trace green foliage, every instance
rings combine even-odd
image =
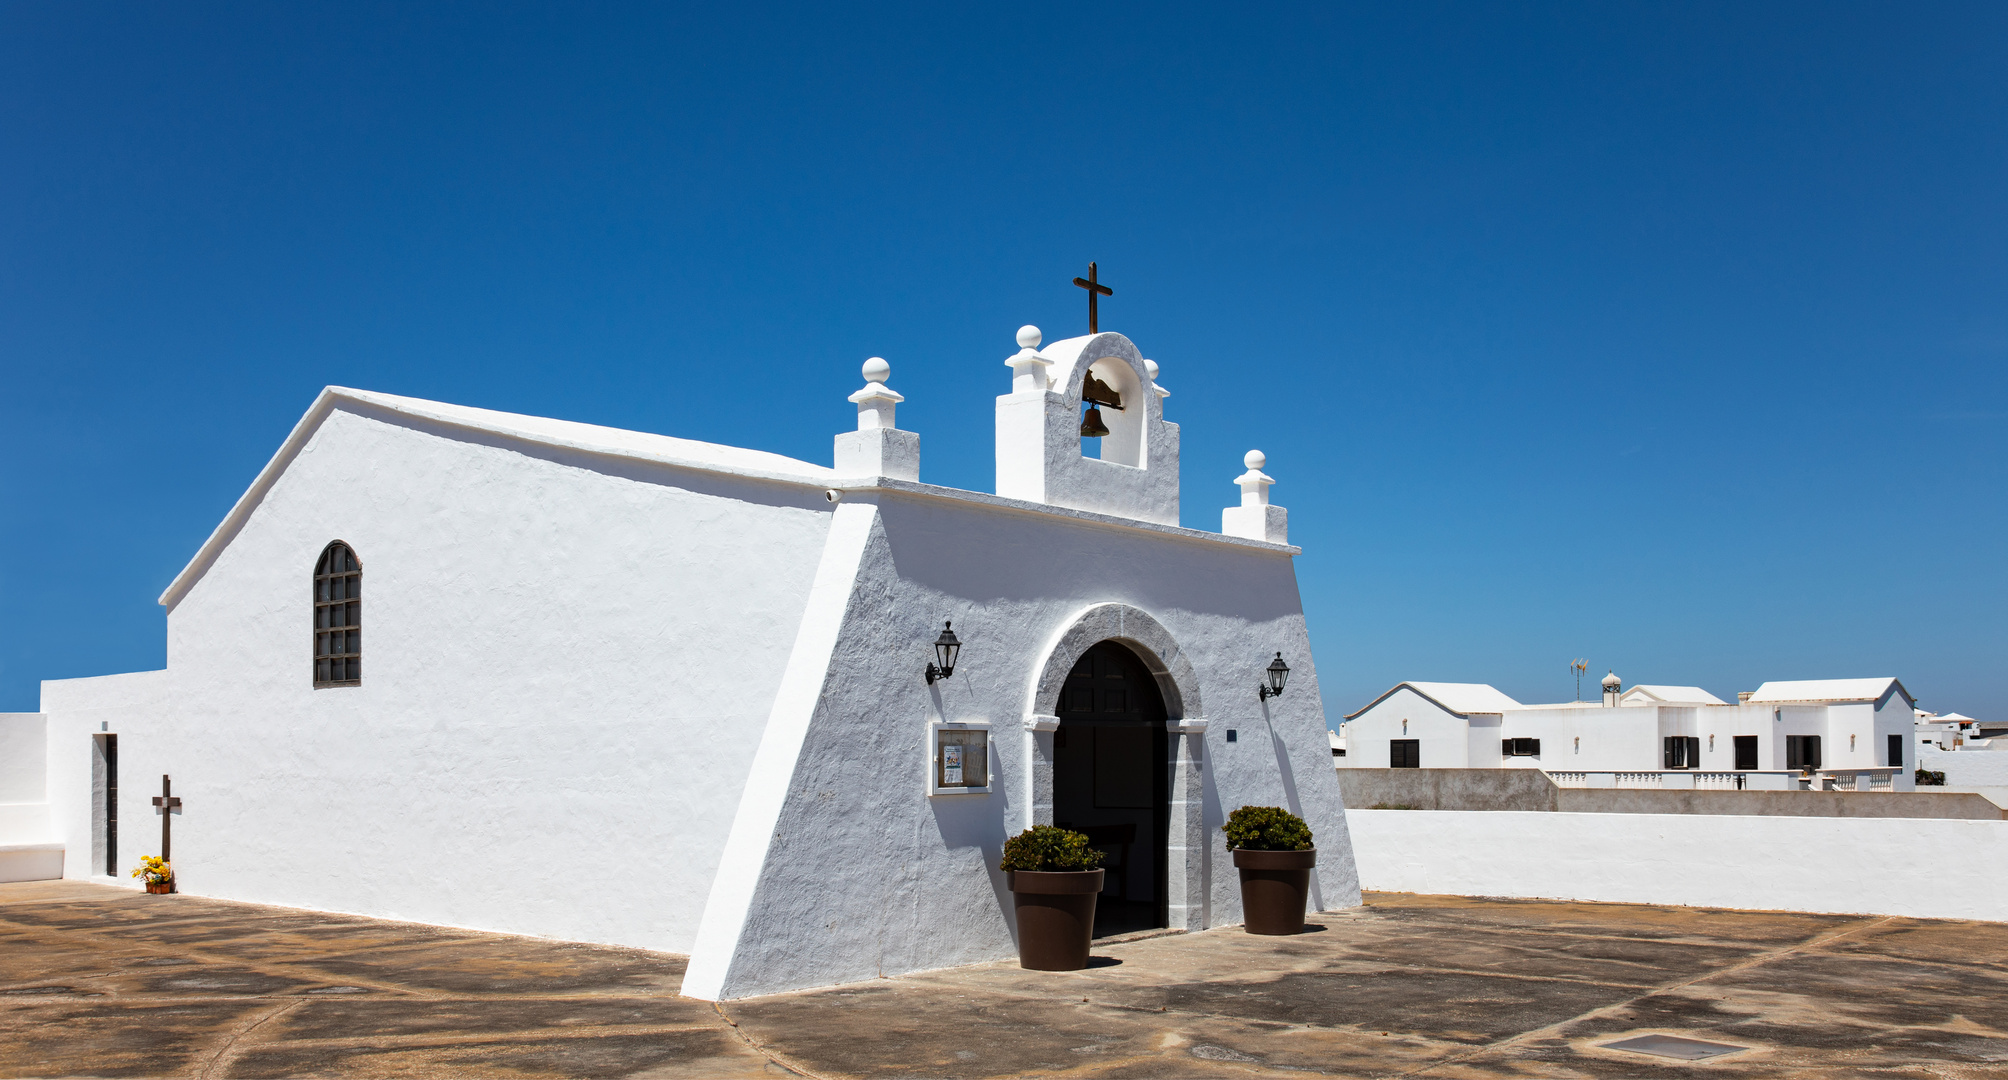
[[[1037,825],[1006,841],[1000,866],[1005,871],[1062,872],[1094,870],[1100,866],[1104,857],[1103,853],[1089,846],[1089,839],[1082,833],[1047,825]]]
[[[1923,786],[1944,786],[1946,781],[1944,772],[1921,769],[1916,769],[1915,774],[1915,784]]]
[[[1381,810],[1420,810],[1419,805],[1400,803],[1390,803],[1382,802],[1374,804],[1366,809]]]
[[[1312,832],[1302,819],[1279,807],[1245,806],[1232,812],[1222,828],[1227,834],[1230,847],[1247,850],[1307,850],[1313,847]]]

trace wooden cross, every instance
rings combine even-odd
[[[1072,282],[1077,286],[1088,290],[1088,303],[1090,330],[1091,334],[1098,332],[1097,303],[1098,296],[1112,296],[1112,289],[1098,282],[1096,262],[1091,262],[1088,278],[1075,277]]]
[[[161,834],[160,857],[164,863],[170,860],[170,826],[172,814],[181,807],[182,799],[171,795],[170,777],[164,773],[162,795],[151,798],[161,817]]]

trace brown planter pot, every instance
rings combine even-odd
[[[169,894],[173,892],[173,881],[169,880],[164,882],[145,882],[145,891],[150,894]]]
[[[1065,872],[1008,871],[1007,876],[1017,918],[1021,967],[1033,970],[1066,971],[1083,969],[1087,966],[1097,897],[1103,886],[1105,870],[1097,869],[1089,871]]]
[[[1316,862],[1316,849],[1293,851],[1269,851],[1233,849],[1233,860],[1240,876],[1246,932],[1261,935],[1294,935],[1302,932],[1308,897],[1310,872]]]

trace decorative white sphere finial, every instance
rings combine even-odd
[[[1028,324],[1019,328],[1016,335],[1016,341],[1022,348],[1035,349],[1041,344],[1043,336],[1041,330],[1036,326]]]
[[[862,367],[862,374],[868,383],[884,383],[888,380],[890,373],[890,364],[881,357],[871,357],[865,361]]]
[[[1266,456],[1260,450],[1250,450],[1244,456],[1244,465],[1247,469],[1259,471],[1266,466]]]

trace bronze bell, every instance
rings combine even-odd
[[[1109,435],[1110,431],[1104,423],[1098,408],[1090,408],[1086,414],[1080,427],[1079,432],[1082,437],[1097,438]]]

